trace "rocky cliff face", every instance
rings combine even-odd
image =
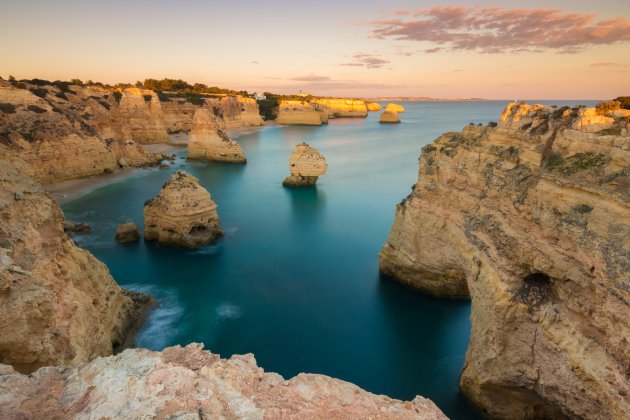
[[[280,102],[279,106],[278,115],[276,121],[278,124],[289,125],[309,125],[318,126],[322,124],[322,120],[323,118],[318,110],[316,110],[314,106],[305,101],[284,100]]]
[[[1,154],[12,153],[30,164],[33,171],[32,176],[44,184],[96,175],[112,171],[121,166],[143,166],[158,159],[147,153],[132,140],[132,132],[128,116],[119,108],[116,96],[111,90],[96,87],[37,85],[26,84],[24,89],[17,88],[6,82],[0,80],[0,145],[6,146]]]
[[[122,113],[126,115],[128,119],[133,140],[139,143],[161,143],[168,142],[168,136],[161,104],[154,91],[136,88],[127,88],[122,91],[122,97],[120,101],[120,108]]]
[[[187,101],[171,99],[171,100],[161,103],[164,115],[166,128],[169,134],[180,133],[187,133],[191,131],[195,111],[201,107],[199,105],[195,105]]]
[[[157,241],[161,244],[169,246],[177,246],[191,249],[206,245],[223,234],[220,227],[217,207],[207,190],[201,186],[196,178],[183,171],[176,171],[164,185],[158,196],[146,202],[144,208],[144,234],[145,241]]]
[[[221,117],[224,123],[226,131],[245,127],[255,127],[265,125],[259,112],[259,108],[255,100],[251,98],[246,98],[239,95],[230,95],[217,100],[207,100],[207,105],[216,110],[217,115]]]
[[[220,121],[210,109],[197,109],[195,113],[192,129],[189,136],[188,147],[188,159],[220,161],[232,163],[246,163],[246,158],[240,145],[229,137],[223,130]]]
[[[417,396],[413,401],[405,402],[369,393],[352,384],[322,375],[301,374],[287,381],[275,373],[266,373],[258,366],[252,355],[237,355],[225,360],[203,349],[201,345],[192,344],[184,348],[171,347],[159,352],[138,349],[128,350],[116,356],[98,359],[73,369],[52,368],[42,369],[31,376],[16,374],[10,367],[0,365],[0,417],[7,419],[41,418],[184,418],[275,419],[279,418],[342,419],[375,418],[382,419],[447,419],[444,415],[430,400]]]
[[[448,133],[422,149],[419,178],[411,194],[397,206],[395,222],[379,257],[382,272],[423,291],[439,296],[472,297],[471,337],[460,384],[465,393],[491,415],[501,418],[569,417],[599,419],[630,417],[630,169],[630,142],[628,117],[597,114],[597,110],[585,108],[556,108],[521,103],[508,105],[497,128],[470,125],[458,133]]]
[[[283,185],[290,187],[302,187],[315,185],[319,176],[325,175],[327,168],[327,164],[324,157],[314,148],[305,143],[301,143],[296,146],[289,159],[289,167],[291,175],[283,180]]]
[[[13,365],[20,372],[31,372],[43,366],[54,365],[76,365],[99,356],[107,356],[129,344],[129,334],[137,327],[139,303],[135,304],[112,279],[106,267],[88,252],[76,246],[63,230],[63,215],[57,203],[37,184],[21,175],[8,161],[0,160],[0,213],[2,220],[0,227],[0,362]]]
[[[362,100],[339,98],[318,98],[311,101],[312,103],[325,106],[329,111],[329,117],[337,118],[346,117],[361,117],[359,118],[367,117],[368,111],[366,102]]]

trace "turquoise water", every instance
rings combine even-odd
[[[476,418],[478,414],[459,393],[457,385],[469,337],[470,302],[427,298],[378,275],[378,254],[393,221],[395,204],[407,195],[417,178],[419,149],[447,130],[460,130],[466,123],[496,121],[506,102],[440,102],[408,103],[400,125],[379,125],[377,112],[364,119],[333,120],[327,127],[273,127],[237,138],[249,159],[247,165],[211,163],[187,163],[181,150],[173,170],[147,170],[93,191],[62,206],[68,220],[90,223],[93,232],[75,239],[107,264],[115,279],[125,287],[153,293],[162,303],[136,341],[139,346],[158,350],[170,345],[203,342],[207,348],[226,357],[236,353],[254,353],[260,366],[289,378],[300,372],[320,373],[350,381],[370,391],[406,400],[419,394],[432,399],[450,418]],[[174,169],[183,169],[195,175],[216,201],[225,237],[205,248],[194,251],[165,248],[150,244],[117,245],[113,240],[116,226],[131,219],[142,227],[143,201],[156,195]],[[305,141],[319,150],[327,158],[329,173],[318,180],[317,188],[290,190],[280,184],[288,172],[287,160],[295,144]]]

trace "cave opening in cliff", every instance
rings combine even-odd
[[[523,283],[516,293],[514,298],[518,301],[528,306],[532,310],[536,310],[542,305],[552,300],[553,295],[552,280],[550,276],[541,272],[536,272],[523,277]]]

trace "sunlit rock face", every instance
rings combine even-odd
[[[9,162],[0,159],[0,212],[2,219],[0,226],[0,363],[9,364],[21,372],[31,372],[43,366],[56,365],[76,365],[120,350],[129,344],[130,336],[138,326],[140,307],[124,293],[112,278],[106,266],[88,252],[80,248],[64,233],[62,212],[57,203],[35,182],[19,173]],[[0,406],[6,406],[6,394],[0,391]]]
[[[319,176],[325,175],[327,169],[327,165],[323,156],[314,148],[305,143],[302,143],[297,145],[289,159],[289,167],[291,175],[283,180],[283,185],[290,187],[301,187],[314,186]]]
[[[229,137],[224,131],[219,120],[210,109],[201,108],[196,110],[191,131],[189,136],[188,147],[188,159],[199,160],[203,160],[220,161],[232,163],[246,163],[246,158],[240,145]]]
[[[561,108],[515,103],[508,105],[495,127],[468,126],[463,131],[446,133],[421,151],[419,179],[410,195],[397,206],[394,224],[380,255],[380,271],[412,287],[437,296],[472,297],[471,336],[460,385],[465,393],[492,416],[502,418],[570,417],[596,419],[627,418],[630,414],[630,322],[630,141],[628,119],[622,115],[599,115],[597,110],[582,107]]]
[[[330,117],[336,118],[347,117],[357,117],[362,118],[367,117],[368,110],[366,102],[362,100],[342,98],[317,98],[310,101],[314,104],[322,105],[326,107]]]
[[[388,103],[385,110],[386,112],[401,113],[405,112],[405,108],[401,105],[394,103]]]
[[[31,176],[40,182],[46,184],[97,175],[112,171],[121,166],[121,160],[127,166],[143,166],[154,162],[158,158],[146,152],[134,142],[128,114],[120,108],[117,93],[109,89],[89,86],[34,84],[23,83],[21,89],[5,81],[0,81],[0,143],[7,146],[0,151],[1,156],[14,155],[30,165],[32,171]]]
[[[195,111],[201,107],[184,100],[174,99],[162,102],[161,104],[165,120],[166,129],[169,134],[182,133],[187,133],[191,132]]]
[[[324,117],[320,116],[320,112],[311,104],[305,101],[282,100],[279,105],[278,116],[276,120],[277,124],[290,125],[309,125],[318,126],[322,124],[322,119],[328,120],[327,115]]]
[[[373,112],[378,111],[382,109],[382,106],[378,103],[374,102],[370,102],[366,104],[366,105],[369,112]]]
[[[122,91],[122,97],[120,101],[121,112],[128,118],[133,140],[139,143],[161,143],[168,142],[168,135],[161,103],[154,91],[137,88],[127,88]]]
[[[382,123],[399,123],[401,122],[399,117],[397,113],[395,112],[389,111],[385,111],[380,115],[379,122]]]
[[[208,191],[200,185],[197,179],[184,171],[177,171],[169,179],[156,197],[146,202],[144,206],[144,241],[156,241],[163,245],[180,247],[192,249],[206,245],[223,235],[220,226],[217,208]]]

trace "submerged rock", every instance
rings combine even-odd
[[[119,226],[116,231],[115,238],[116,243],[125,243],[137,241],[140,237],[140,232],[136,224],[132,222],[127,223]]]
[[[162,188],[158,196],[146,202],[144,208],[144,241],[158,241],[161,245],[177,246],[190,249],[204,246],[223,235],[220,227],[217,206],[213,201],[208,191],[200,185],[197,179],[184,171],[177,171],[169,179]]]
[[[388,111],[384,111],[380,116],[379,122],[382,123],[399,123],[401,122],[397,113],[396,112]]]
[[[316,184],[318,177],[325,174],[327,169],[327,165],[323,156],[314,148],[305,143],[302,143],[297,145],[289,159],[289,167],[291,175],[283,180],[283,185],[289,187],[300,187],[313,186]]]
[[[545,106],[514,103],[507,106],[499,122],[485,127],[470,124],[461,132],[449,132],[421,150],[419,178],[410,195],[397,206],[394,224],[380,255],[381,272],[431,295],[472,298],[470,342],[460,382],[463,392],[495,418],[561,418],[618,419],[630,417],[630,269],[630,149],[629,122],[612,114],[599,115],[595,109]]]
[[[190,131],[188,146],[188,159],[197,160],[204,160],[219,161],[233,163],[245,163],[246,159],[243,151],[240,145],[226,134],[221,127],[219,121],[212,111],[207,109],[199,109],[195,112],[191,133]]]
[[[63,230],[67,235],[72,237],[75,234],[85,234],[90,232],[91,228],[88,224],[84,223],[77,223],[67,220],[62,221]]]

